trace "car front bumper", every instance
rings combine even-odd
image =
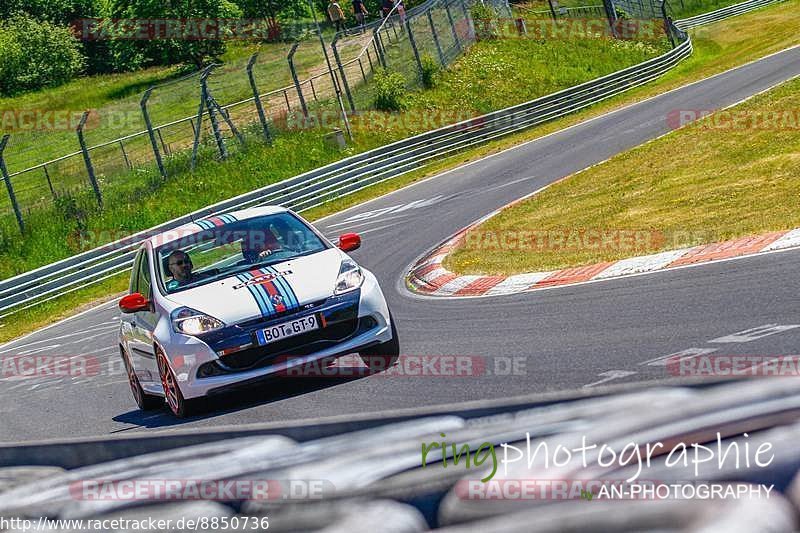
[[[306,310],[259,323],[227,328],[213,335],[206,335],[203,339],[175,334],[168,341],[160,343],[171,363],[184,397],[188,399],[225,392],[271,376],[280,377],[293,368],[325,358],[356,352],[373,345],[389,341],[392,337],[389,313],[385,299],[373,275],[365,270],[365,279],[360,289],[340,296],[334,296]],[[317,331],[322,332],[337,327],[341,337],[312,338],[312,342],[299,346],[287,346],[270,355],[263,346],[224,355],[219,355],[225,350],[251,342],[253,330],[303,316],[316,313],[326,318],[327,327]],[[199,376],[208,369],[210,364],[219,369],[219,375]],[[353,323],[352,331],[343,325]],[[229,362],[237,361],[237,365],[225,364]],[[247,365],[255,360],[255,366]]]

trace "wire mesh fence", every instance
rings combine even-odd
[[[83,195],[102,204],[105,191],[125,189],[142,172],[164,176],[193,168],[205,159],[224,159],[233,151],[255,140],[270,140],[270,132],[303,120],[303,125],[341,126],[337,95],[350,114],[370,109],[369,85],[378,70],[386,68],[401,73],[410,87],[421,82],[423,62],[429,58],[446,67],[476,40],[475,27],[470,11],[473,4],[484,0],[429,0],[406,12],[396,6],[386,18],[338,33],[322,47],[317,34],[282,47],[253,46],[248,60],[216,65],[148,87],[146,92],[122,98],[101,109],[69,113],[51,122],[54,127],[11,134],[0,154],[2,176],[9,194],[0,195],[0,217],[16,217],[20,227],[33,210],[50,208],[64,196]],[[502,18],[512,16],[505,0],[488,0]]]

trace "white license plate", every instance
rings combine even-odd
[[[258,343],[262,345],[271,343],[288,338],[311,331],[319,329],[320,325],[317,315],[310,315],[305,317],[274,325],[270,327],[256,332]]]

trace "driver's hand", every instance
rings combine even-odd
[[[263,258],[268,256],[272,254],[273,252],[273,250],[268,249],[260,252],[258,256],[259,258]]]

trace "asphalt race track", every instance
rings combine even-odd
[[[194,419],[180,422],[163,410],[146,414],[135,409],[116,347],[117,316],[116,301],[0,348],[0,358],[18,355],[91,355],[103,362],[99,375],[69,378],[0,379],[0,440],[5,442],[104,435],[154,429],[179,429],[313,418],[502,397],[612,383],[650,382],[672,377],[659,358],[686,350],[715,350],[716,354],[776,355],[793,353],[800,340],[798,301],[800,249],[633,277],[494,298],[434,299],[415,296],[404,288],[402,279],[410,265],[425,252],[476,219],[551,182],[668,132],[667,113],[677,109],[719,109],[733,104],[800,74],[800,46],[665,94],[455,170],[325,219],[318,225],[330,238],[349,230],[361,233],[365,245],[352,255],[379,277],[398,324],[404,355],[466,355],[487,357],[485,369],[473,376],[376,376],[350,379],[278,379],[255,390],[220,399],[218,408]]]

